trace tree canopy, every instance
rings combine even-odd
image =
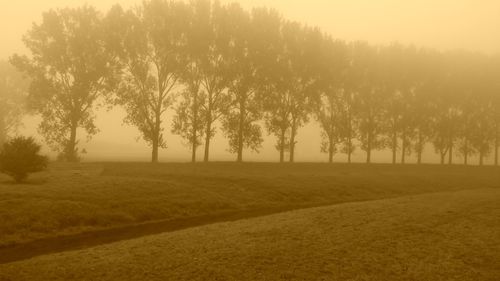
[[[31,53],[30,57],[13,56],[12,62],[32,79],[29,102],[43,117],[40,131],[49,143],[73,159],[76,154],[76,128],[82,128],[91,136],[98,131],[94,124],[94,107],[101,96],[126,109],[125,122],[137,127],[145,140],[152,146],[152,162],[158,161],[158,150],[167,146],[164,135],[166,111],[174,110],[171,131],[181,136],[192,151],[192,160],[196,161],[197,147],[204,146],[204,160],[208,162],[211,141],[220,126],[229,143],[229,151],[236,154],[236,161],[243,161],[243,150],[258,151],[262,143],[264,130],[275,138],[280,161],[294,161],[296,146],[305,145],[296,141],[301,127],[312,120],[319,122],[323,142],[318,147],[332,163],[335,153],[346,153],[349,162],[356,149],[366,154],[366,162],[370,163],[372,151],[389,149],[394,163],[406,163],[410,155],[415,154],[420,164],[425,147],[431,144],[443,163],[456,163],[455,156],[460,156],[467,165],[474,154],[482,165],[485,158],[493,154],[497,165],[500,133],[500,61],[498,57],[464,51],[443,52],[395,43],[387,46],[376,46],[361,42],[347,42],[336,39],[318,29],[284,19],[276,11],[263,8],[247,11],[236,4],[223,5],[216,1],[204,0],[183,1],[148,0],[138,7],[127,10],[115,5],[105,17],[90,6],[46,12],[41,24],[36,24],[23,40]]]

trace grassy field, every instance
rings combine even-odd
[[[435,193],[364,202],[349,203],[294,211],[241,221],[215,224],[105,245],[85,250],[43,256],[22,262],[0,265],[0,280],[151,280],[377,280],[400,280],[431,281],[442,280],[479,281],[497,281],[500,275],[500,188]]]
[[[267,209],[271,210],[293,209],[347,202],[370,200],[433,192],[500,187],[500,174],[497,168],[422,166],[298,164],[247,164],[237,165],[232,163],[190,164],[163,164],[98,163],[73,165],[52,165],[48,171],[33,176],[28,184],[18,185],[12,184],[7,177],[0,176],[0,247],[45,238],[157,221],[187,218],[206,215]]]

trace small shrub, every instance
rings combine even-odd
[[[47,167],[48,161],[47,157],[39,154],[41,147],[32,137],[27,138],[25,137],[17,137],[5,142],[0,152],[0,171],[12,177],[17,182],[21,182],[25,180],[30,173],[41,171]]]

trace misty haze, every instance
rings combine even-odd
[[[500,280],[500,51],[500,1],[435,1],[299,0],[23,0],[0,2],[0,281],[38,280]]]

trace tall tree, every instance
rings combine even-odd
[[[342,113],[344,104],[342,100],[343,82],[344,76],[348,61],[346,45],[342,42],[338,41],[334,41],[330,38],[325,38],[321,54],[323,59],[323,63],[320,68],[320,83],[319,85],[322,96],[320,106],[315,110],[317,119],[321,128],[322,142],[321,147],[321,151],[328,154],[329,163],[333,163],[333,155],[339,150],[337,146],[341,143],[344,136],[343,131],[344,130],[342,118]]]
[[[16,70],[11,64],[6,61],[0,61],[0,149],[7,138],[16,131],[21,122],[22,115],[25,108],[24,107],[29,82],[23,78],[21,73]]]
[[[347,154],[347,162],[352,163],[352,156],[356,148],[356,146],[353,140],[357,137],[357,114],[359,98],[359,93],[358,89],[361,77],[357,67],[358,63],[357,62],[358,46],[362,43],[356,42],[357,43],[352,43],[347,46],[347,66],[344,72],[343,79],[341,80],[342,86],[340,93],[339,106],[340,121],[341,149],[343,153]]]
[[[204,162],[209,162],[210,143],[216,132],[215,123],[222,117],[229,107],[230,99],[227,90],[232,80],[232,74],[230,66],[229,54],[232,43],[232,39],[230,33],[232,23],[229,14],[228,9],[217,2],[213,2],[206,0],[196,0],[191,4],[195,11],[195,15],[202,24],[201,26],[204,36],[199,39],[201,55],[197,66],[201,77],[201,86],[206,95],[206,102],[202,105],[202,109],[205,115],[203,119],[205,130],[204,134],[205,140]]]
[[[232,42],[229,54],[230,65],[232,76],[228,90],[231,100],[228,112],[224,115],[223,122],[223,129],[229,141],[230,151],[237,154],[237,162],[243,162],[243,150],[248,147],[254,151],[258,151],[263,141],[261,127],[256,123],[262,116],[262,108],[261,97],[258,96],[257,83],[258,60],[256,60],[256,55],[257,49],[260,45],[258,42],[254,42],[253,38],[257,37],[259,31],[253,23],[251,15],[244,11],[239,5],[234,4],[228,7],[232,25],[231,31]]]
[[[357,115],[359,134],[360,148],[366,152],[366,162],[371,164],[371,155],[372,151],[383,147],[383,141],[381,135],[384,125],[383,118],[385,99],[383,93],[385,93],[384,85],[381,81],[380,74],[381,72],[380,57],[377,49],[373,49],[364,44],[356,44],[354,52],[353,67],[359,80],[357,91],[358,92]]]
[[[95,115],[93,111],[100,97],[107,97],[112,88],[115,76],[114,68],[110,64],[112,58],[106,47],[106,36],[102,23],[102,15],[92,7],[84,6],[79,8],[71,9],[52,10],[43,14],[42,23],[33,25],[32,29],[24,36],[24,43],[31,53],[31,57],[15,55],[10,61],[20,70],[26,73],[32,81],[28,100],[31,107],[42,116],[42,121],[39,127],[39,131],[45,138],[48,144],[54,149],[60,152],[63,158],[70,161],[78,160],[77,146],[78,142],[77,129],[82,128],[89,138],[98,132],[94,123]]]
[[[196,163],[196,155],[197,149],[202,143],[202,139],[204,135],[203,119],[205,115],[202,110],[202,106],[205,102],[206,98],[205,94],[201,91],[199,86],[200,85],[193,81],[186,88],[186,90],[182,93],[181,98],[182,99],[175,109],[175,114],[172,125],[172,133],[179,135],[187,142],[187,144],[191,149],[191,161]]]
[[[283,34],[285,45],[285,61],[288,65],[287,72],[288,77],[287,82],[289,96],[290,108],[290,162],[295,162],[295,148],[297,143],[296,138],[299,128],[308,122],[310,115],[317,106],[320,100],[319,81],[321,73],[317,70],[322,58],[318,55],[321,53],[320,47],[324,39],[320,31],[316,29],[304,28],[295,23],[285,23],[283,29]]]
[[[179,135],[184,139],[191,148],[191,161],[196,163],[198,147],[202,145],[205,132],[205,125],[206,123],[204,119],[208,114],[204,111],[206,106],[206,95],[202,85],[202,77],[201,61],[205,55],[206,45],[206,34],[207,22],[206,17],[198,16],[209,13],[210,9],[209,2],[199,1],[197,2],[192,2],[189,11],[189,20],[186,37],[187,43],[185,47],[187,62],[185,70],[181,72],[181,81],[184,85],[185,89],[182,94],[181,101],[175,109],[175,114],[172,126],[172,133]]]
[[[428,50],[422,50],[417,54],[415,77],[415,95],[413,116],[414,118],[416,133],[414,143],[414,149],[417,154],[417,165],[422,163],[423,154],[426,144],[431,140],[432,134],[432,106],[434,102],[434,98],[437,94],[440,77],[440,71],[436,66],[436,59],[440,54],[436,52],[432,52]]]
[[[159,148],[167,148],[163,133],[164,129],[163,120],[165,113],[173,103],[180,85],[179,81],[187,64],[186,55],[182,52],[186,44],[186,33],[185,28],[188,23],[188,10],[185,4],[175,1],[153,0],[144,2],[140,8],[124,13],[118,5],[108,14],[108,22],[114,34],[115,45],[114,51],[119,57],[119,63],[123,70],[123,77],[116,99],[116,103],[124,107],[126,114],[125,122],[138,128],[143,138],[152,148],[151,162],[158,162]]]
[[[488,76],[488,80],[491,85],[491,91],[489,91],[489,99],[491,103],[491,107],[492,113],[491,113],[494,135],[494,162],[495,166],[499,166],[499,158],[500,136],[500,79],[497,78],[500,77],[500,56],[496,56],[492,61],[489,69]]]
[[[263,102],[265,126],[269,134],[276,136],[277,140],[276,147],[280,155],[280,162],[285,162],[285,153],[289,147],[290,109],[288,95],[286,88],[286,65],[283,51],[284,45],[282,34],[282,19],[276,11],[264,9],[257,9],[253,11],[253,19],[255,27],[261,30],[258,38],[254,41],[256,45],[256,49],[260,50],[255,59],[261,67],[257,74],[258,79],[257,88],[259,96],[262,97]]]

